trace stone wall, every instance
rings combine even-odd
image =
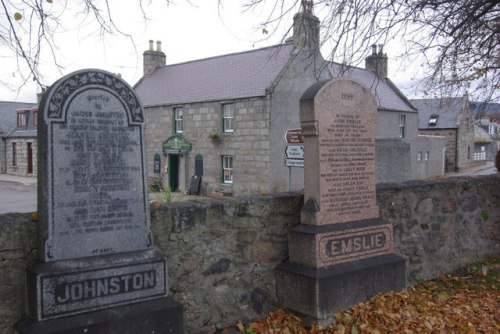
[[[6,140],[6,154],[7,174],[18,175],[26,176],[37,175],[37,142],[36,138],[19,138],[11,137]],[[28,143],[31,143],[32,147],[32,173],[28,173]],[[12,165],[13,154],[12,149],[12,143],[16,143],[17,158],[16,159],[16,166]]]
[[[427,136],[440,136],[446,138],[446,144],[445,167],[445,172],[453,172],[458,171],[457,158],[457,129],[433,129],[429,130],[423,129],[419,129],[418,131],[420,135]]]
[[[299,223],[302,198],[301,193],[281,193],[276,195],[237,197],[226,199],[175,203],[168,205],[153,204],[151,211],[155,245],[168,255],[169,263],[170,296],[184,304],[186,333],[205,333],[210,330],[232,325],[240,319],[254,319],[279,306],[276,300],[273,270],[277,264],[287,259],[288,249],[287,238],[289,229]],[[500,252],[500,174],[475,178],[453,178],[436,181],[412,181],[403,183],[379,185],[377,199],[382,217],[394,225],[394,251],[407,259],[408,284],[435,277],[469,263]],[[34,257],[36,225],[30,221],[30,215],[0,215],[0,334],[13,333],[13,324],[20,319],[24,311],[24,268]]]
[[[376,179],[376,183],[393,182],[399,182],[406,181],[411,179],[411,149],[410,144],[399,138],[389,138],[385,139],[375,139],[375,153]]]
[[[174,134],[173,117],[173,107],[183,107],[183,137],[192,144],[192,150],[179,156],[179,186],[181,190],[187,189],[191,178],[194,174],[195,156],[199,154],[203,157],[203,186],[205,194],[218,190],[231,192],[235,195],[240,195],[254,193],[269,192],[269,183],[268,179],[269,165],[269,102],[264,96],[255,98],[175,105],[170,106],[146,107],[144,112],[146,117],[145,136],[145,144],[148,175],[150,180],[162,176],[165,171],[164,167],[168,164],[166,156],[162,156],[161,167],[161,174],[155,174],[153,168],[154,154],[162,154],[162,143]],[[222,104],[233,103],[234,107],[233,132],[224,133],[222,127]],[[222,183],[222,155],[228,155],[233,157],[233,176],[234,180],[232,184]]]
[[[458,167],[459,171],[469,168],[473,164],[474,142],[474,117],[469,109],[469,105],[468,101],[464,98],[463,105],[463,110],[459,118],[457,145],[458,147]]]

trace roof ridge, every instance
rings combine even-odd
[[[278,44],[270,46],[263,47],[261,48],[243,51],[214,56],[182,62],[180,63],[168,64],[164,66],[158,67],[158,69],[175,66],[183,65],[191,63],[196,63],[204,61],[206,61],[219,58],[223,58],[231,56],[241,55],[243,54],[256,52],[263,51],[267,49],[277,48],[292,45],[292,43],[285,43],[281,44]]]

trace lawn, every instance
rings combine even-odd
[[[275,333],[288,334],[319,333],[343,334],[428,333],[442,334],[447,333],[464,333],[468,334],[483,333],[487,334],[500,333],[500,303],[499,278],[500,256],[495,256],[480,263],[476,263],[451,274],[444,275],[435,280],[426,281],[410,287],[406,292],[390,293],[375,296],[365,302],[358,304],[349,310],[336,313],[334,322],[326,328],[320,328],[317,324],[307,328],[300,318],[282,310],[271,313],[264,319],[248,324],[239,322],[236,326],[240,332],[248,334]]]

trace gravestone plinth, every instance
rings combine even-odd
[[[54,83],[45,94],[38,115],[38,261],[27,268],[28,318],[18,326],[21,333],[74,333],[73,323],[93,328],[87,333],[107,333],[110,327],[123,328],[124,319],[132,319],[140,304],[143,311],[150,302],[155,314],[149,321],[134,325],[135,331],[127,330],[122,333],[152,332],[167,333],[169,329],[150,328],[157,318],[166,320],[176,328],[182,328],[182,307],[168,297],[168,269],[166,256],[153,249],[147,193],[144,147],[144,116],[141,104],[130,86],[118,77],[100,70],[82,70],[71,74]],[[147,312],[142,316],[148,318]]]
[[[375,98],[368,88],[351,79],[335,79],[314,84],[303,95],[300,102],[300,115],[304,148],[304,204],[301,214],[301,223],[289,233],[289,262],[278,266],[276,275],[279,300],[284,306],[301,313],[320,319],[325,318],[337,309],[345,309],[377,293],[404,289],[406,285],[405,259],[393,254],[393,226],[379,218],[379,210],[376,204],[375,173],[375,132],[377,112],[377,104]]]

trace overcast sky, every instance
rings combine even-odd
[[[148,20],[144,19],[137,1],[109,0],[113,17],[117,26],[122,32],[130,35],[132,40],[119,34],[101,36],[94,21],[71,9],[66,9],[61,18],[62,25],[55,37],[57,44],[56,54],[61,70],[55,66],[48,50],[44,50],[41,67],[44,85],[50,85],[62,76],[77,70],[87,68],[96,68],[119,74],[132,86],[142,77],[142,53],[149,48],[149,40],[162,42],[162,50],[167,54],[167,64],[177,63],[259,48],[279,43],[292,21],[291,15],[281,29],[271,36],[263,34],[259,26],[266,17],[261,10],[244,11],[242,4],[249,1],[228,0],[223,2],[224,6],[220,12],[216,0],[178,0],[176,4],[167,5],[165,1],[144,2],[145,10]],[[36,93],[41,90],[30,79],[24,87],[18,89],[22,79],[18,70],[19,62],[4,46],[0,44],[0,80],[9,83],[10,89],[0,85],[0,101],[36,102]],[[384,48],[389,57],[389,77],[406,93],[411,95],[409,72],[403,69],[395,57],[397,52],[391,52],[391,44]],[[57,1],[53,1],[53,7],[57,5]],[[60,9],[54,7],[54,12]],[[320,18],[322,13],[316,13]]]

